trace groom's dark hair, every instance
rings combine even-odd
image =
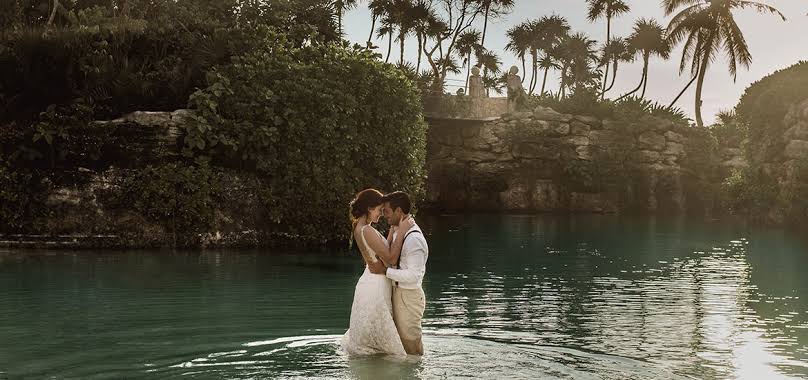
[[[408,194],[404,192],[400,191],[396,191],[391,193],[384,195],[383,202],[386,202],[390,204],[391,209],[395,210],[396,208],[400,208],[405,214],[409,214],[411,212],[412,204],[411,200]]]

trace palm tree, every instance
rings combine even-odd
[[[507,13],[513,8],[515,4],[515,0],[479,0],[483,7],[484,11],[484,23],[482,35],[480,45],[484,46],[485,39],[487,30],[487,26],[490,14],[492,11],[496,14],[499,15]]]
[[[745,0],[663,0],[663,9],[668,16],[682,8],[671,20],[667,29],[670,44],[674,45],[684,40],[684,45],[680,68],[681,73],[690,62],[691,72],[697,79],[695,103],[696,121],[698,127],[704,127],[701,111],[703,85],[709,65],[723,49],[728,58],[727,63],[730,74],[736,79],[738,65],[748,68],[752,61],[752,57],[742,31],[735,21],[732,11],[750,8],[760,13],[768,13],[778,15],[785,21],[785,16],[775,8],[760,2]]]
[[[380,38],[384,38],[386,35],[388,39],[388,47],[386,56],[385,63],[388,63],[392,48],[393,34],[394,30],[394,26],[391,19],[386,16],[381,20],[381,26],[378,28],[377,35]]]
[[[530,84],[529,94],[532,94],[538,81],[537,75],[538,71],[539,51],[543,52],[548,56],[568,34],[570,29],[570,26],[565,18],[557,15],[549,15],[528,24],[528,29],[531,36],[530,50],[533,61],[532,67],[533,69],[532,80]],[[545,78],[549,69],[545,68]]]
[[[390,0],[369,0],[368,7],[371,13],[372,19],[372,23],[369,38],[368,36],[367,46],[370,47],[372,46],[373,35],[375,31],[375,27],[377,19],[384,16],[386,11],[390,6]]]
[[[601,18],[605,18],[607,22],[607,29],[606,40],[604,47],[609,45],[611,38],[611,22],[613,18],[628,12],[631,8],[622,0],[586,0],[589,5],[588,10],[588,18],[591,23]],[[603,85],[601,95],[602,100],[605,93],[605,87],[608,80],[610,60],[604,60],[606,66],[604,72]]]
[[[503,71],[498,73],[494,74],[489,73],[489,75],[483,77],[482,81],[484,86],[488,91],[493,90],[497,92],[497,94],[502,94],[507,85],[508,75],[508,71]]]
[[[476,58],[479,66],[483,68],[485,74],[483,76],[483,82],[487,92],[491,88],[496,89],[499,79],[497,76],[500,72],[500,67],[502,63],[499,57],[492,51],[484,48],[480,45],[480,49],[476,53]]]
[[[408,17],[411,21],[411,26],[412,30],[416,36],[418,48],[416,68],[416,72],[420,72],[421,59],[423,50],[424,43],[431,24],[434,23],[437,17],[427,1],[425,0],[418,0],[411,8]]]
[[[412,17],[412,10],[414,6],[411,0],[394,0],[391,4],[390,12],[392,20],[398,28],[398,35],[396,39],[400,45],[400,58],[399,65],[404,65],[404,51],[406,38],[412,30],[414,24],[414,20]]]
[[[523,23],[509,29],[507,32],[508,42],[506,45],[505,49],[512,52],[521,60],[522,66],[522,83],[526,78],[526,64],[525,57],[530,47],[531,39],[527,23]]]
[[[557,70],[561,70],[561,67],[556,59],[550,52],[544,54],[538,63],[538,67],[544,70],[544,72],[540,94],[544,96],[548,74],[551,69]]]
[[[608,62],[601,62],[602,65],[606,65],[607,69],[611,66],[612,70],[611,81],[609,85],[603,90],[602,94],[604,94],[612,89],[615,83],[619,65],[622,62],[633,62],[636,54],[636,51],[632,48],[627,39],[622,37],[613,39],[604,47],[603,56],[603,60]],[[604,75],[604,79],[608,79],[608,77]]]
[[[471,62],[471,58],[472,54],[477,54],[481,51],[482,47],[480,44],[481,36],[480,32],[474,29],[470,29],[462,33],[458,38],[455,49],[457,53],[463,61],[463,67],[467,67],[467,74],[464,88],[467,94],[468,92],[468,83],[470,74]]]
[[[658,56],[664,59],[669,59],[671,48],[664,29],[656,20],[641,18],[636,22],[632,33],[628,39],[629,47],[642,56],[643,62],[643,69],[640,83],[635,89],[625,94],[617,99],[619,100],[633,94],[642,89],[641,98],[644,98],[647,86],[649,62],[652,55]]]
[[[333,0],[333,7],[337,14],[338,24],[338,30],[341,36],[343,32],[342,27],[342,22],[344,13],[348,10],[352,9],[358,5],[358,0]]]
[[[598,56],[595,48],[597,41],[590,39],[583,33],[577,33],[563,38],[554,50],[554,53],[560,62],[561,66],[561,81],[559,94],[561,99],[566,96],[566,88],[572,88],[584,84],[588,84],[591,78],[591,62],[598,62]]]

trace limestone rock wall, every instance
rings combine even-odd
[[[789,111],[783,121],[786,128],[780,141],[773,141],[769,143],[783,148],[777,154],[767,157],[763,163],[757,163],[767,175],[775,179],[777,186],[777,205],[772,209],[767,217],[769,222],[780,224],[790,221],[800,223],[808,221],[808,200],[803,199],[808,191],[808,99],[789,107]]]
[[[427,194],[429,204],[440,209],[538,212],[557,211],[570,212],[614,212],[631,209],[650,211],[664,210],[676,212],[693,211],[703,212],[711,206],[709,199],[704,199],[704,187],[712,181],[712,168],[702,163],[706,148],[701,146],[707,139],[708,131],[675,124],[670,121],[651,117],[634,121],[627,126],[591,117],[562,114],[548,108],[538,107],[532,112],[518,112],[504,115],[501,119],[490,121],[430,120],[427,166],[428,171]],[[709,157],[710,161],[718,162],[718,157]]]
[[[434,118],[451,118],[474,119],[482,120],[483,119],[495,118],[509,111],[509,106],[508,99],[504,97],[490,97],[476,98],[469,96],[442,95],[438,96],[427,96],[423,98],[424,113],[427,117]]]

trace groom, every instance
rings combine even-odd
[[[407,354],[423,355],[422,332],[422,320],[425,307],[425,297],[422,287],[422,282],[425,272],[428,255],[428,246],[425,238],[418,225],[414,224],[408,231],[401,231],[397,229],[401,221],[411,217],[410,213],[412,206],[410,198],[406,193],[398,191],[383,196],[383,213],[389,225],[396,228],[393,237],[394,241],[398,233],[405,233],[405,237],[398,265],[393,268],[387,268],[380,260],[375,264],[369,264],[370,272],[377,274],[383,274],[393,281],[392,303],[393,307],[393,318]]]

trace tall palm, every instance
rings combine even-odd
[[[628,38],[629,46],[641,56],[643,60],[643,69],[640,83],[636,88],[620,97],[619,100],[633,94],[642,89],[641,98],[644,98],[646,91],[648,79],[649,63],[651,56],[658,56],[664,59],[670,58],[671,47],[667,38],[665,30],[656,20],[641,18],[635,23],[632,34]]]
[[[704,127],[701,109],[703,85],[709,65],[723,49],[727,57],[727,63],[730,74],[736,79],[738,65],[748,68],[753,60],[743,33],[734,18],[733,10],[752,9],[760,13],[778,14],[785,21],[785,16],[775,8],[760,2],[743,0],[663,0],[662,5],[667,16],[677,13],[671,20],[667,29],[669,41],[672,46],[684,40],[684,47],[679,72],[683,72],[689,63],[691,67],[691,73],[697,77],[697,82],[695,102],[696,122],[699,127]]]
[[[383,38],[386,36],[388,39],[388,47],[385,62],[389,62],[389,59],[392,49],[393,34],[396,28],[389,17],[384,17],[381,21],[381,25],[378,29],[377,34],[378,38]]]
[[[623,0],[586,0],[588,4],[588,18],[591,23],[601,18],[605,18],[607,23],[607,30],[605,46],[609,45],[611,38],[611,20],[615,17],[623,14],[629,12],[630,8]],[[601,90],[601,98],[603,98],[603,94],[605,94],[605,87],[608,80],[610,60],[605,60],[605,64],[606,66],[604,71],[603,86]]]
[[[561,68],[561,81],[559,94],[561,98],[565,97],[567,87],[571,89],[576,86],[589,82],[590,78],[589,74],[591,70],[591,63],[598,61],[598,56],[596,48],[597,41],[591,39],[583,33],[578,33],[563,37],[554,50],[554,53],[560,62]]]
[[[423,48],[430,25],[438,18],[427,0],[417,0],[415,4],[410,9],[408,15],[413,33],[416,35],[418,48],[416,68],[416,72],[420,72],[420,68]]]
[[[490,74],[487,76],[483,77],[483,83],[484,87],[488,90],[495,90],[498,94],[502,94],[507,86],[508,79],[509,73],[506,71],[502,71],[495,74]]]
[[[412,10],[414,6],[411,0],[393,0],[391,4],[390,11],[391,18],[393,22],[398,29],[398,34],[396,39],[399,43],[400,49],[400,57],[399,64],[404,65],[404,51],[406,38],[411,32],[414,25],[414,20],[412,17]]]
[[[340,35],[343,33],[342,26],[342,22],[344,13],[349,10],[352,9],[358,5],[358,0],[333,0],[332,5],[337,14],[338,24],[338,31]]]
[[[530,50],[533,62],[532,67],[533,68],[532,81],[530,84],[529,93],[532,94],[538,81],[537,75],[538,71],[539,52],[543,52],[549,54],[556,49],[561,40],[567,37],[570,30],[569,24],[565,18],[557,15],[551,15],[549,16],[544,16],[538,20],[528,24],[528,28],[531,36]],[[547,73],[549,69],[545,69],[545,77]]]
[[[476,54],[481,51],[482,47],[480,44],[481,38],[481,33],[473,28],[462,33],[457,40],[455,50],[463,61],[463,67],[466,67],[467,73],[464,89],[468,92],[468,86],[471,64],[471,58],[472,54]]]
[[[633,62],[636,54],[636,52],[626,38],[613,38],[604,48],[602,60],[610,62],[606,67],[611,66],[612,72],[610,85],[603,90],[602,94],[604,94],[612,89],[615,83],[619,65],[622,61],[628,63]],[[602,66],[606,64],[606,62],[601,62]]]
[[[550,52],[544,54],[538,63],[538,67],[545,71],[544,72],[540,94],[540,95],[544,95],[545,93],[547,78],[550,70],[560,70],[561,68],[556,58]]]
[[[383,17],[388,9],[389,9],[391,0],[369,0],[368,7],[371,13],[372,21],[370,32],[367,43],[368,48],[372,46],[373,35],[376,30],[376,22],[379,18]]]
[[[487,31],[487,25],[492,11],[497,14],[503,14],[508,12],[513,8],[515,4],[515,0],[479,0],[483,7],[484,11],[484,23],[480,45],[484,47],[485,39]]]
[[[483,69],[484,73],[483,80],[487,94],[489,89],[493,88],[496,89],[499,82],[497,76],[500,72],[500,69],[502,62],[498,56],[493,51],[486,49],[481,46],[479,50],[476,53],[476,58],[479,66]]]
[[[521,60],[522,68],[522,83],[526,78],[526,62],[525,57],[530,47],[531,38],[527,23],[523,23],[510,28],[507,32],[508,42],[505,47],[505,49],[512,52]]]

